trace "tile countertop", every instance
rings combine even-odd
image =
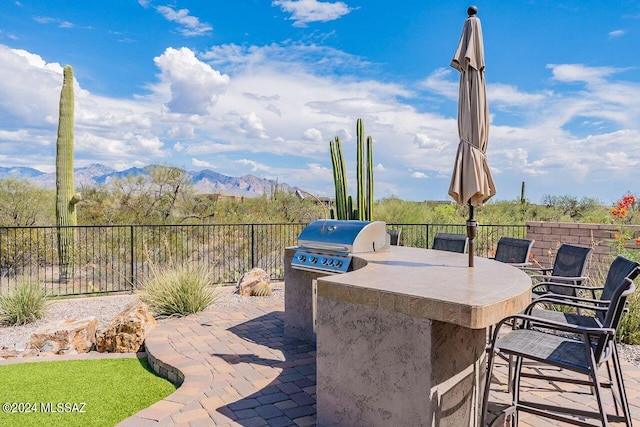
[[[468,267],[468,255],[441,251],[395,246],[388,252],[362,253],[353,256],[365,262],[365,266],[351,272],[321,277],[317,280],[318,296],[393,311],[412,316],[451,323],[473,329],[485,328],[496,323],[504,317],[522,311],[531,301],[531,280],[527,274],[517,268],[492,260],[476,257],[473,269]]]

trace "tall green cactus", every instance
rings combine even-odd
[[[336,219],[347,219],[347,198],[348,198],[346,178],[346,169],[341,144],[339,137],[337,137],[330,142],[330,150],[333,169],[334,182],[336,198]]]
[[[360,220],[364,220],[365,214],[365,208],[366,204],[364,171],[365,167],[364,160],[364,126],[362,121],[359,117],[357,120],[357,157],[356,161],[357,177],[357,219]]]
[[[373,141],[371,136],[368,136],[366,141],[367,143],[366,147],[367,153],[366,186],[367,190],[366,203],[366,209],[365,211],[366,215],[364,219],[368,221],[372,221],[373,219],[374,184],[373,175],[373,158],[372,143]]]
[[[59,119],[56,149],[56,217],[58,229],[58,244],[60,271],[60,278],[65,280],[73,275],[74,265],[75,230],[77,219],[75,206],[81,199],[81,195],[74,192],[73,170],[74,112],[73,68],[68,65],[64,67],[63,82],[60,99]]]
[[[330,142],[330,151],[333,169],[336,202],[335,217],[340,220],[372,220],[373,206],[373,172],[372,139],[370,136],[366,138],[366,176],[365,173],[365,147],[364,126],[362,120],[358,118],[357,123],[357,187],[356,204],[354,208],[352,198],[348,194],[348,188],[346,174],[346,168],[340,140],[338,136]]]

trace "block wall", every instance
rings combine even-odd
[[[538,222],[532,221],[527,223],[527,238],[535,240],[532,252],[533,257],[544,266],[551,266],[557,249],[561,243],[566,243],[594,247],[589,273],[592,277],[597,269],[606,268],[616,254],[615,236],[620,233],[620,226],[613,224],[591,224],[548,222]],[[634,237],[640,236],[640,226],[624,226],[624,229],[634,233]],[[640,246],[636,246],[633,238],[625,248],[634,251],[640,250]]]

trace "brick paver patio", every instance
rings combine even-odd
[[[183,383],[172,395],[120,423],[122,427],[159,426],[315,426],[316,403],[315,394],[315,345],[297,340],[288,340],[283,337],[284,306],[282,301],[249,298],[242,305],[218,306],[200,314],[166,322],[154,330],[146,340],[148,357],[164,376]],[[593,397],[585,390],[581,393],[560,393],[562,389],[556,384],[532,385],[532,393],[550,403],[571,404],[571,401],[595,405]],[[623,368],[634,424],[640,425],[640,368],[624,362]],[[492,409],[509,400],[506,391],[506,364],[498,361],[490,399]],[[542,427],[562,424],[522,414],[520,426]]]

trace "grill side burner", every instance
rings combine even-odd
[[[316,272],[343,273],[351,270],[352,254],[367,252],[389,251],[390,245],[385,223],[381,221],[368,222],[368,221],[319,220],[308,225],[300,234],[298,240],[298,245],[291,264],[292,268]]]

